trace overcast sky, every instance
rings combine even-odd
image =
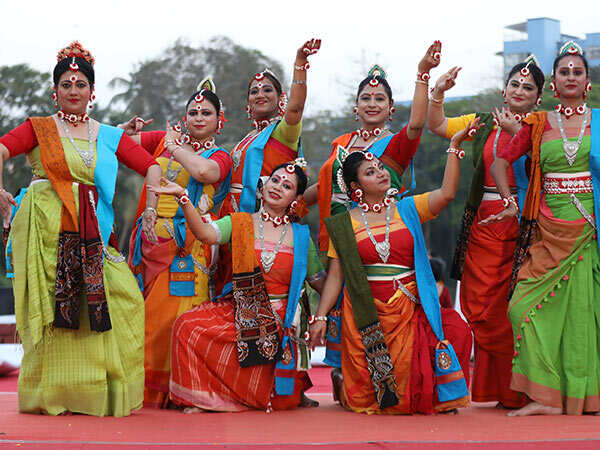
[[[76,38],[96,56],[97,100],[105,104],[114,93],[106,85],[111,78],[128,74],[136,62],[154,57],[181,36],[194,45],[203,42],[215,35],[225,35],[242,45],[255,48],[281,61],[290,76],[296,50],[307,38],[318,37],[323,38],[322,51],[310,58],[308,110],[340,108],[350,92],[348,86],[356,86],[365,75],[364,68],[376,62],[385,68],[397,101],[412,98],[417,64],[429,44],[437,38],[443,42],[442,65],[432,72],[432,80],[455,64],[463,66],[459,81],[451,95],[467,95],[500,84],[503,60],[494,53],[501,51],[505,26],[538,17],[548,17],[560,20],[562,33],[577,35],[600,31],[600,3],[591,1],[568,2],[562,1],[432,1],[314,0],[242,1],[126,1],[102,0],[48,1],[2,1],[0,35],[0,66],[26,62],[39,70],[50,71],[55,64],[57,51]]]

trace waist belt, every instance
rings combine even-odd
[[[592,181],[590,172],[579,172],[571,174],[555,173],[549,173],[544,175],[543,184],[543,188],[546,194],[569,194],[592,193],[593,189]]]
[[[364,266],[368,281],[392,281],[394,289],[399,289],[415,303],[419,303],[418,299],[405,287],[405,285],[416,280],[415,270],[407,267],[394,265],[376,264],[372,265],[366,265]]]
[[[491,193],[498,194],[500,193],[497,187],[483,186],[483,192],[486,193]],[[517,194],[517,188],[515,187],[510,187],[510,190],[511,194]]]

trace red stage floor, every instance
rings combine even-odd
[[[269,414],[260,411],[239,413],[208,413],[185,415],[179,412],[144,409],[124,418],[77,416],[63,416],[55,417],[17,413],[16,375],[0,379],[0,448],[96,449],[129,449],[204,448],[218,446],[226,448],[304,448],[310,446],[324,446],[335,449],[359,448],[448,449],[596,449],[600,448],[600,416],[540,416],[520,418],[509,418],[504,411],[495,409],[492,404],[479,404],[467,409],[462,409],[457,416],[370,416],[347,412],[333,402],[329,393],[329,368],[313,368],[310,375],[316,385],[308,394],[322,403],[319,408],[277,412]]]

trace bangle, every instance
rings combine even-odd
[[[425,81],[419,80],[415,80],[416,83],[421,84],[425,84],[423,85],[428,86],[428,83]]]
[[[509,208],[512,203],[517,209],[517,211],[519,211],[519,207],[516,200],[513,196],[508,196],[510,197],[503,197],[502,199],[504,208],[507,209]]]
[[[146,212],[150,212],[157,216],[157,211],[154,207],[148,206],[147,206],[144,211],[144,215]]]
[[[294,65],[294,69],[300,71],[305,71],[310,68],[310,65],[308,61],[302,65]]]
[[[292,82],[292,83],[300,85],[306,85],[306,81],[304,80],[293,79]]]
[[[437,99],[431,95],[429,97],[429,101],[432,102],[439,104],[441,104],[440,105],[444,103],[444,97],[440,98],[442,99]]]
[[[327,322],[327,316],[319,316],[311,315],[310,317],[309,315],[308,323],[311,324],[315,323],[317,321],[322,321]]]
[[[183,194],[185,195],[180,196],[177,201],[178,201],[178,204],[183,205],[189,203],[190,199],[188,195],[187,194]]]
[[[427,72],[422,72],[424,73],[418,72],[417,73],[417,78],[418,82],[420,80],[426,82],[428,82],[430,78],[430,74]]]
[[[446,153],[455,153],[459,160],[461,160],[465,157],[465,153],[463,149],[451,147],[449,147],[446,151]]]

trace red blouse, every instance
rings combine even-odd
[[[144,176],[150,166],[157,164],[154,158],[145,151],[132,139],[127,134],[123,133],[116,151],[117,159],[126,166]],[[0,143],[7,147],[10,157],[29,152],[37,146],[38,142],[31,123],[28,119],[23,123],[0,138]]]
[[[532,125],[528,124],[524,124],[519,131],[512,139],[508,145],[498,149],[496,156],[506,160],[511,164],[524,155],[531,149],[531,137]],[[546,120],[544,132],[551,130],[552,128],[548,121]]]

